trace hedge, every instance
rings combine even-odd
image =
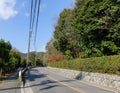
[[[69,69],[81,71],[92,72],[104,73],[115,74],[120,75],[120,55],[116,55],[112,56],[109,56],[97,57],[82,59],[81,58],[72,60],[66,60],[59,62],[48,62],[48,66],[60,68]]]

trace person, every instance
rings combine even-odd
[[[20,83],[22,80],[22,72],[23,71],[19,70],[19,77]]]
[[[25,81],[26,83],[25,78],[25,71],[23,71],[22,76],[23,87],[25,87]]]

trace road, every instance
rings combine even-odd
[[[115,93],[115,92],[108,90],[104,89],[94,86],[93,86],[89,84],[84,83],[77,80],[74,80],[66,78],[61,75],[57,74],[60,72],[56,73],[52,72],[48,70],[49,69],[42,67],[44,68],[40,67],[42,68],[36,67],[38,68],[31,68],[26,74],[27,81],[26,85],[27,84],[24,88],[25,89],[29,89],[29,92],[30,93]],[[24,93],[23,90],[22,93]],[[24,92],[27,93],[28,93],[28,92]]]
[[[20,84],[18,82],[18,73],[13,74],[11,77],[10,77],[4,81],[2,82],[4,83],[0,84],[0,93],[21,93],[20,88]]]

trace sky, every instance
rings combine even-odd
[[[0,39],[4,39],[5,41],[9,41],[13,47],[20,51],[21,52],[26,53],[28,48],[28,38],[30,18],[30,1],[32,0],[0,0]],[[45,52],[45,47],[48,42],[52,39],[54,31],[54,24],[58,23],[57,22],[58,17],[59,19],[59,14],[64,10],[62,9],[69,8],[73,8],[75,0],[41,0],[41,4],[39,20],[38,28],[37,37],[36,41],[37,51],[41,52]],[[30,51],[34,51],[34,32],[33,32],[31,40],[31,46]]]

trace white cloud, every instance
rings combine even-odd
[[[10,19],[8,18],[15,16],[18,12],[14,9],[15,3],[16,5],[16,0],[0,0],[0,18],[4,20]]]

